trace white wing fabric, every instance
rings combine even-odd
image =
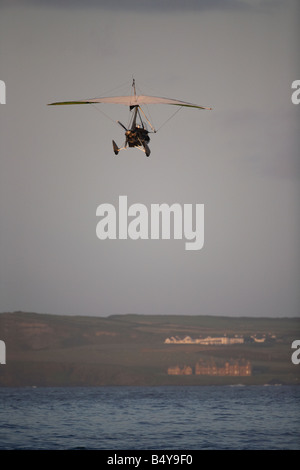
[[[69,101],[65,101],[59,102],[49,103],[49,105],[65,105],[78,104],[101,103],[105,103],[120,104],[125,105],[130,107],[137,106],[144,104],[165,104],[181,106],[190,107],[201,109],[211,110],[212,108],[200,106],[196,104],[191,103],[178,100],[160,97],[151,96],[143,95],[134,95],[130,96],[122,96],[108,97],[89,99],[85,100]]]

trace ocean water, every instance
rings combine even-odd
[[[279,449],[300,449],[300,386],[274,386],[141,387],[20,388],[0,388],[0,449],[38,449],[63,450],[67,449],[146,450],[181,450],[228,449],[232,450]]]

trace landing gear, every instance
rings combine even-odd
[[[113,148],[115,155],[118,155],[119,151],[119,149],[117,145],[114,140],[112,141],[113,147]]]
[[[147,144],[148,143],[143,142],[143,148],[144,146],[146,156],[149,157],[151,152],[150,153],[150,149]]]
[[[145,153],[147,157],[149,157],[151,152],[149,147],[146,142],[141,142],[140,145],[130,145],[129,143],[129,147],[135,147],[141,150]],[[125,143],[125,147],[119,148],[114,140],[112,140],[113,150],[115,155],[118,155],[121,150],[126,149],[127,145]]]

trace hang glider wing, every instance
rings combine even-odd
[[[108,97],[89,99],[85,100],[71,101],[65,101],[59,102],[49,103],[49,105],[66,105],[79,104],[102,103],[107,103],[120,104],[125,105],[131,107],[138,106],[144,104],[165,104],[196,108],[201,109],[211,110],[212,108],[200,106],[199,105],[174,99],[159,97],[143,95],[133,95],[131,96],[122,96]]]

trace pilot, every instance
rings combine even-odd
[[[143,140],[147,142],[151,141],[150,140],[149,135],[148,137],[148,132],[145,128],[140,126],[141,125],[137,125],[136,128],[137,135]]]

